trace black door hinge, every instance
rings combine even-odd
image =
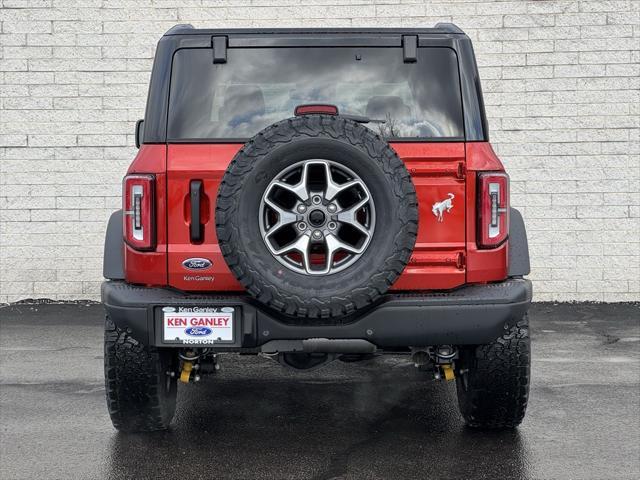
[[[213,63],[218,64],[227,63],[227,52],[228,36],[212,36],[213,59]]]
[[[417,62],[418,35],[402,35],[403,55],[404,63],[413,63]]]

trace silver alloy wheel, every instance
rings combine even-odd
[[[282,264],[294,271],[309,275],[328,275],[344,270],[360,258],[370,244],[375,226],[375,212],[373,199],[365,183],[350,169],[336,162],[323,159],[311,159],[296,163],[280,172],[268,185],[262,197],[259,214],[259,225],[262,237],[269,251]]]

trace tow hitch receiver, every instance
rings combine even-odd
[[[179,368],[179,379],[182,383],[199,382],[203,375],[213,374],[220,369],[216,352],[212,353],[207,349],[200,351],[188,350],[178,354],[181,364]],[[175,374],[170,375],[175,377]]]
[[[441,372],[440,379],[444,377],[445,381],[451,381],[455,379],[454,362],[458,356],[458,352],[455,347],[448,345],[442,345],[434,348],[434,353],[436,368],[439,368]]]
[[[421,347],[412,349],[412,360],[417,368],[432,367],[435,380],[440,380],[444,378],[447,381],[455,380],[455,367],[454,363],[458,356],[458,351],[456,347],[449,345],[442,345],[433,347]]]

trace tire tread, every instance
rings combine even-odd
[[[164,392],[166,378],[160,351],[156,348],[146,346],[134,339],[124,330],[120,328],[107,316],[105,322],[104,354],[105,387],[108,410],[114,427],[118,430],[128,432],[164,430],[168,428],[175,411],[175,385],[169,393]]]
[[[469,427],[485,429],[497,429],[514,428],[521,423],[525,415],[528,401],[530,377],[530,344],[528,320],[526,316],[504,334],[491,343],[478,346],[468,352],[467,361],[462,363],[462,368],[469,369],[468,378],[468,388],[464,388],[462,379],[459,374],[457,381],[458,399],[461,413]]]

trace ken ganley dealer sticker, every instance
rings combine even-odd
[[[230,307],[163,307],[163,327],[164,341],[181,341],[188,344],[205,343],[212,343],[218,341],[233,341],[233,319],[234,309]]]

